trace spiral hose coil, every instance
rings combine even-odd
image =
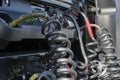
[[[105,58],[106,58],[104,63],[108,66],[108,70],[106,71],[109,73],[109,77],[107,74],[107,76],[103,76],[105,77],[109,80],[113,80],[120,79],[120,74],[119,76],[120,69],[120,65],[115,61],[117,61],[117,57],[115,53],[115,47],[113,46],[114,40],[113,40],[111,35],[107,29],[103,28],[99,28],[96,33],[97,38],[99,43],[99,46],[102,52],[103,51],[105,54]]]
[[[88,54],[89,64],[92,66],[92,69],[93,68],[98,67],[94,65],[96,64],[93,64],[91,65],[91,63],[94,63],[96,56],[97,58],[97,53],[95,49],[97,45],[97,42],[96,41],[92,41],[94,42],[87,43],[86,46]],[[98,72],[95,73],[91,75],[90,74],[90,79],[96,78],[98,76],[97,73]]]
[[[57,80],[75,80],[77,78],[77,74],[75,70],[74,70],[76,67],[76,65],[74,61],[72,60],[74,56],[74,54],[70,48],[71,48],[71,43],[69,39],[67,38],[66,34],[61,31],[62,28],[60,23],[58,22],[60,21],[53,20],[49,20],[51,21],[47,21],[43,26],[42,28],[42,32],[45,36],[46,35],[47,40],[48,40],[51,51],[51,52],[55,54],[60,55],[57,59],[57,69],[56,73],[57,71],[57,76],[58,76]],[[52,28],[52,30],[46,30],[51,28],[47,28],[52,26],[49,26],[52,24],[53,24],[52,27],[53,25],[57,26],[57,28],[54,27],[54,29]],[[67,76],[71,74],[72,74],[72,76]],[[71,66],[68,66],[69,65]],[[66,67],[67,66],[69,67]]]

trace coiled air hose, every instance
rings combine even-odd
[[[118,79],[116,80],[120,79],[120,66],[117,61],[117,55],[115,53],[116,50],[113,44],[114,44],[114,40],[113,40],[112,36],[106,28],[101,27],[97,30],[96,34],[99,44],[99,46],[101,50],[101,51],[105,53],[105,60],[104,64],[108,66],[108,70],[107,71],[109,75],[110,76],[105,76],[109,79],[107,80],[111,80],[115,79],[113,80]]]
[[[61,23],[59,21],[55,20],[50,20],[48,21],[43,25],[42,30],[42,32],[45,36],[46,34],[46,39],[48,40],[51,52],[54,54],[59,55],[59,57],[57,57],[56,65],[57,63],[57,68],[56,72],[58,77],[57,80],[76,80],[77,76],[77,74],[75,70],[76,66],[76,63],[72,60],[74,56],[74,54],[70,48],[71,48],[71,43],[69,39],[67,37],[65,33],[61,31],[62,27]],[[52,29],[51,30],[47,30],[51,28],[48,27],[52,27]],[[53,24],[52,25],[52,26],[49,25]],[[72,76],[69,75],[72,74]]]
[[[120,66],[118,62],[117,61],[117,57],[115,53],[116,50],[114,46],[113,47],[114,39],[113,41],[112,36],[107,29],[99,26],[95,24],[91,24],[91,27],[95,27],[96,29],[96,34],[98,45],[98,47],[99,51],[104,53],[105,60],[101,62],[106,66],[107,66],[107,70],[102,74],[101,73],[99,77],[100,79],[111,80],[119,80],[120,78]],[[82,28],[82,29],[86,27],[85,26],[83,27]]]

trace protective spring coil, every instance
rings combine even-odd
[[[59,57],[57,57],[57,70],[56,70],[58,78],[56,79],[59,80],[75,80],[77,78],[77,74],[75,70],[74,69],[76,68],[76,64],[75,63],[72,59],[73,59],[74,55],[71,49],[70,50],[71,46],[71,43],[69,39],[67,38],[66,34],[61,31],[61,23],[60,25],[59,21],[53,20],[49,20],[51,21],[48,21],[43,25],[42,32],[45,36],[46,34],[46,39],[48,40],[50,49],[52,53],[56,54],[58,56],[59,54]],[[56,24],[54,25],[58,28],[53,27],[55,28],[51,30],[48,30],[48,32],[46,32],[46,28],[47,30],[49,26],[50,28],[50,24]],[[67,76],[71,74],[72,74],[72,76]]]

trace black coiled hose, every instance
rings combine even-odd
[[[100,77],[108,74],[106,74],[107,70],[107,66],[100,61],[97,56],[98,56],[98,50],[99,52],[98,48],[98,44],[97,39],[96,41],[93,37],[92,42],[90,42],[86,44],[86,48],[88,53],[89,65],[88,66],[89,78],[93,80],[96,79],[100,78]]]
[[[103,28],[99,28],[96,33],[97,38],[99,43],[99,47],[101,50],[102,51],[105,53],[105,59],[104,64],[108,66],[107,73],[108,74],[110,75],[104,76],[102,77],[106,77],[106,79],[111,80],[120,80],[120,66],[117,62],[117,57],[115,53],[115,49],[114,44],[113,46],[114,40],[112,38],[111,34],[109,33],[107,29]]]
[[[55,20],[49,20],[51,21],[47,21],[43,26],[42,28],[42,32],[45,36],[46,34],[47,41],[48,39],[50,49],[52,53],[56,54],[58,56],[57,59],[57,69],[56,73],[57,71],[57,76],[58,76],[57,80],[76,80],[77,76],[77,74],[75,70],[74,70],[76,67],[76,63],[72,60],[74,56],[74,55],[71,49],[70,50],[71,46],[71,43],[69,39],[67,38],[66,34],[61,31],[62,26],[59,21]],[[73,76],[70,76],[71,75]]]
[[[53,73],[49,71],[46,71],[40,74],[39,75],[37,79],[38,80],[56,80],[56,77],[54,73],[53,75]]]
[[[88,55],[89,65],[90,63],[90,68],[94,68],[93,69],[97,67],[97,65],[96,67],[94,62],[96,59],[98,54],[97,54],[96,50],[95,50],[97,45],[97,41],[95,39],[94,41],[86,44],[86,46],[88,54],[87,57]],[[92,73],[92,75],[90,75],[90,79],[96,78],[98,76],[97,73],[96,71],[96,73]]]

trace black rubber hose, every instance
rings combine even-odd
[[[82,39],[80,33],[81,35],[80,30],[80,28],[76,20],[75,21],[75,17],[71,14],[66,14],[64,15],[70,17],[73,21],[74,22],[77,33],[79,41],[79,43],[82,53],[83,57],[85,62],[83,66],[81,66],[81,70],[82,69],[86,68],[88,64],[88,60],[84,47]]]

